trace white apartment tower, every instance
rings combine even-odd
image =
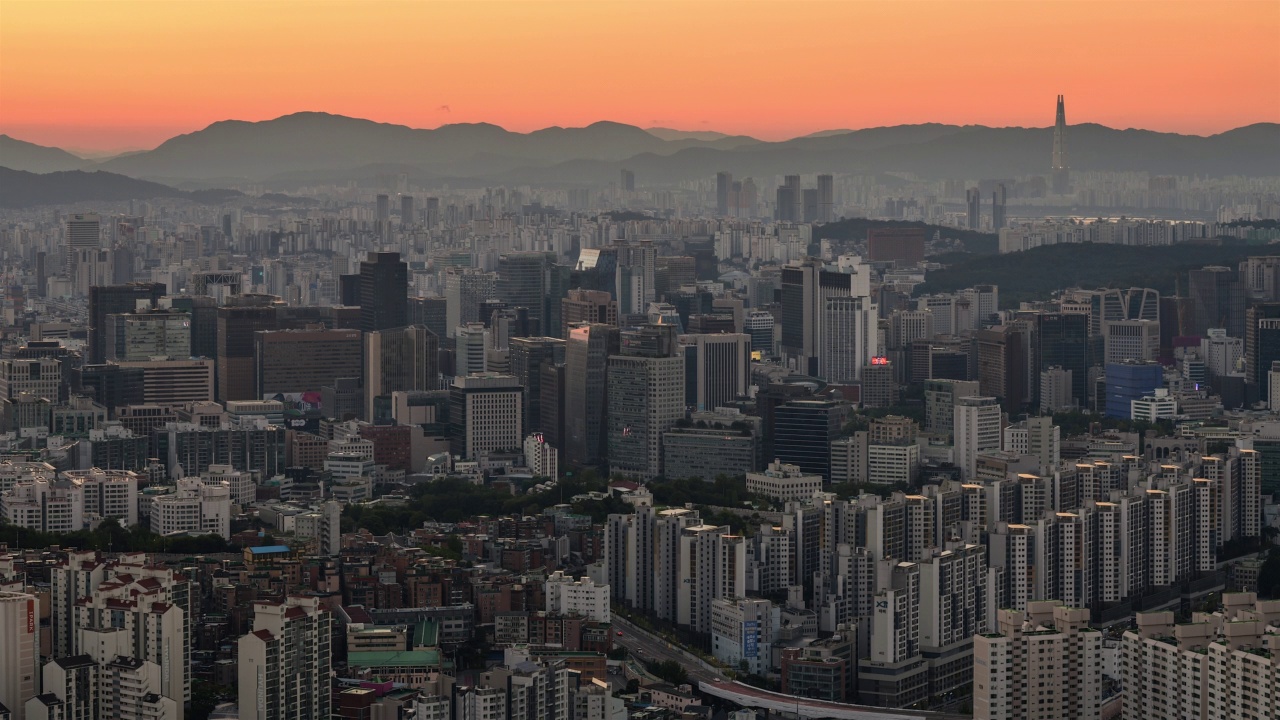
[[[997,399],[992,397],[963,397],[955,399],[953,426],[956,464],[960,467],[966,480],[973,479],[975,472],[977,455],[1001,448],[1002,413]]]
[[[330,678],[332,661],[330,615],[317,598],[289,596],[284,603],[258,602],[254,604],[254,630],[238,641],[238,699],[240,720],[291,720],[295,718],[326,718],[330,716],[331,702]]]

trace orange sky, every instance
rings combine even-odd
[[[486,120],[521,132],[551,125],[583,125],[598,120],[744,133],[774,139],[821,129],[932,122],[1049,126],[1057,93],[1066,94],[1069,121],[1207,134],[1258,121],[1280,121],[1280,2],[1275,0],[997,1],[701,2],[596,0],[592,2],[355,2],[184,0],[139,2],[36,0],[0,0],[0,131],[33,142],[85,149],[143,148],[223,118],[262,120],[301,110],[320,110],[421,127]]]

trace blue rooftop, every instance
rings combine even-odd
[[[270,546],[253,547],[249,548],[251,554],[263,554],[286,553],[290,551],[289,547],[284,545],[272,545]]]

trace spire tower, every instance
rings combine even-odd
[[[1065,96],[1059,94],[1057,98],[1056,119],[1053,139],[1052,160],[1052,187],[1054,194],[1063,195],[1069,193],[1069,171],[1067,163],[1066,142]]]

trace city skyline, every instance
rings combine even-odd
[[[786,14],[771,4],[665,3],[667,13],[645,13],[640,3],[361,4],[357,13],[348,2],[309,5],[304,16],[292,3],[237,4],[13,3],[7,7],[0,66],[7,79],[0,91],[0,132],[31,142],[93,152],[142,149],[224,119],[265,120],[300,111],[328,112],[423,128],[463,122],[489,122],[520,133],[551,126],[576,127],[607,120],[648,127],[744,134],[771,141],[825,130],[919,123],[1044,127],[1048,93],[1072,97],[1072,119],[1112,126],[1206,135],[1280,118],[1274,58],[1266,56],[1266,41],[1280,26],[1280,6],[1270,3],[1163,3],[1155,15],[1149,3],[1035,3],[820,3],[788,4]],[[1125,40],[1137,33],[1165,38],[1171,51],[1156,52]],[[144,37],[146,51],[120,50],[121,33]],[[1054,40],[1055,54],[1042,54],[1043,43],[1014,42],[1029,35]],[[1230,47],[1230,57],[1175,49]],[[782,87],[801,102],[781,102],[771,89]],[[1197,103],[1167,103],[1171,93],[1197,97]],[[112,87],[109,95],[75,91],[88,87]],[[644,51],[650,41],[662,43],[662,54]],[[852,62],[859,57],[880,57],[889,63]],[[873,28],[872,34],[849,34],[848,28]],[[167,55],[183,62],[154,62]]]

